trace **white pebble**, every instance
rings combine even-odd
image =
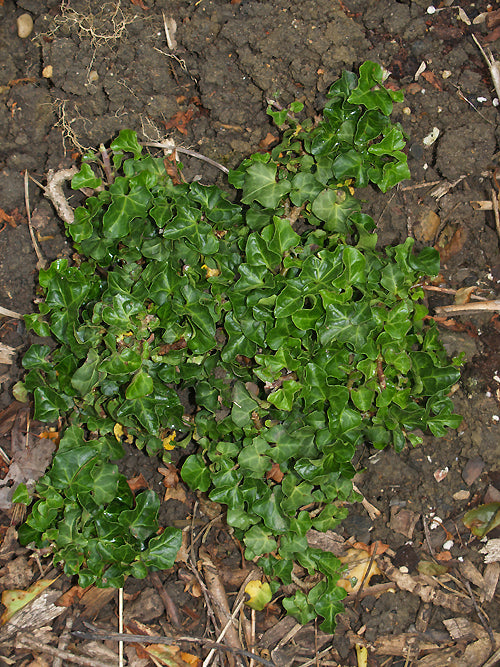
[[[432,15],[433,14],[436,12],[436,8],[432,5],[430,5],[427,9],[427,13]]]
[[[33,20],[30,14],[24,13],[17,18],[17,32],[19,37],[24,39],[30,35],[33,30]]]
[[[431,146],[437,139],[439,136],[440,132],[439,128],[435,127],[433,127],[433,128],[429,134],[423,139],[422,143],[427,147]]]

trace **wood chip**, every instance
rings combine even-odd
[[[484,583],[483,592],[480,599],[481,603],[485,601],[489,602],[493,599],[498,583],[500,575],[500,562],[496,561],[487,564],[484,571],[483,577]]]
[[[15,359],[16,353],[16,349],[10,346],[0,343],[0,364],[4,364],[9,365],[13,364]]]
[[[482,575],[478,569],[467,558],[463,562],[459,563],[459,570],[462,575],[472,583],[476,586],[483,590],[485,585],[484,579]]]
[[[480,551],[481,553],[486,554],[484,561],[486,564],[500,561],[500,538],[493,539],[489,539],[484,547]]]
[[[469,597],[462,596],[459,592],[453,593],[444,592],[436,586],[423,584],[424,578],[421,576],[413,577],[408,574],[402,573],[392,565],[390,561],[384,558],[381,562],[385,575],[398,586],[401,590],[405,590],[418,596],[423,601],[447,608],[459,613],[470,613],[472,610],[472,603]]]

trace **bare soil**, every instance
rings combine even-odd
[[[430,13],[428,0],[273,0],[136,0],[3,0],[0,4],[0,211],[5,214],[0,233],[0,306],[21,313],[33,312],[36,292],[37,261],[26,220],[24,170],[42,183],[48,170],[72,166],[86,149],[109,143],[121,128],[132,128],[149,141],[170,137],[180,146],[191,148],[231,168],[277,132],[266,114],[267,99],[302,100],[309,115],[321,111],[327,89],[344,69],[355,69],[366,59],[378,61],[391,71],[390,85],[405,90],[405,102],[396,106],[394,116],[408,133],[408,160],[413,178],[386,195],[367,187],[361,194],[367,211],[377,222],[380,245],[399,243],[412,234],[418,246],[433,245],[441,252],[442,272],[437,285],[451,291],[475,286],[474,294],[487,300],[500,299],[500,239],[492,210],[480,210],[470,202],[491,201],[491,191],[498,193],[497,171],[500,118],[491,77],[471,33],[500,57],[500,37],[492,18],[499,2],[459,3],[470,20],[489,10],[487,21],[469,25],[460,16],[457,2],[435,2],[436,12]],[[387,543],[393,564],[416,576],[417,562],[434,557],[451,568],[445,584],[459,596],[475,597],[469,620],[500,633],[498,598],[480,604],[480,579],[466,579],[464,561],[485,572],[481,546],[460,520],[469,508],[500,498],[500,322],[497,310],[478,314],[441,316],[442,335],[450,355],[466,353],[463,377],[452,398],[464,420],[460,429],[439,440],[424,434],[424,445],[398,453],[365,449],[357,456],[359,490],[382,513],[373,521],[360,503],[337,531],[343,538],[368,544]],[[351,602],[332,640],[308,627],[271,654],[276,664],[304,664],[313,657],[318,665],[356,665],[353,635],[371,644],[370,665],[481,665],[493,651],[486,649],[483,660],[462,657],[468,641],[454,642],[442,621],[463,615],[420,599],[414,592],[397,589]],[[181,565],[160,577],[178,609],[184,634],[203,635],[207,610],[188,570]],[[55,212],[38,187],[30,183],[30,203],[33,227],[46,260],[73,254]],[[126,583],[126,612],[162,633],[163,604],[150,580]],[[238,548],[219,519],[210,532],[211,550],[229,591],[238,590],[241,564]],[[11,549],[1,562],[0,588],[27,587],[39,572],[31,551]],[[417,648],[405,663],[407,652],[380,653],[377,638],[403,635],[436,644],[435,650]],[[19,319],[0,318],[0,341],[22,353],[33,340]],[[158,463],[133,450],[123,464],[129,477],[142,473],[153,489],[159,485]],[[286,631],[271,642],[267,633],[282,616],[278,602],[271,611],[258,613],[255,648],[273,650]],[[184,161],[186,178],[227,187],[218,169],[188,157]],[[19,361],[0,367],[0,410],[12,404],[12,386],[22,375]],[[185,500],[168,500],[162,511],[163,523],[192,516],[195,497],[188,492]],[[115,597],[99,606],[93,618],[100,627],[115,627]],[[15,664],[30,665],[37,651],[0,648]],[[15,19],[27,11],[35,21],[28,38],[19,38]],[[453,292],[429,292],[429,310],[455,302]],[[209,522],[220,510],[200,499],[197,517]],[[163,17],[176,19],[175,48],[167,45]],[[1,447],[10,454],[11,432],[0,424]],[[408,509],[416,521],[413,532],[396,515]],[[128,665],[151,664],[127,648]],[[56,638],[63,630],[65,614],[52,623]],[[54,585],[63,593],[72,583],[63,577]],[[202,646],[189,646],[191,654],[207,655]],[[7,576],[12,571],[25,569],[20,581]],[[7,512],[2,519],[3,535],[11,519]],[[432,528],[435,515],[442,519],[442,527]],[[94,664],[108,664],[103,654]]]

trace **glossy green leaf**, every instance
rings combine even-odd
[[[157,570],[166,570],[172,568],[182,543],[182,530],[171,527],[166,527],[160,535],[151,539],[148,543],[148,547],[140,556],[141,560],[147,567],[151,567]]]
[[[329,231],[344,233],[348,230],[348,220],[351,214],[360,210],[360,202],[343,189],[337,189],[329,188],[322,191],[314,200],[312,204],[312,211],[316,217],[325,222],[325,228]]]
[[[83,188],[88,188],[95,189],[99,187],[102,183],[102,179],[95,176],[94,172],[88,163],[83,163],[81,167],[79,172],[73,176],[71,183],[71,187],[75,190]]]
[[[183,480],[193,489],[197,489],[205,493],[209,489],[211,482],[210,473],[203,458],[200,454],[193,454],[188,457],[182,466],[181,473]]]
[[[72,386],[77,390],[79,394],[83,396],[90,392],[98,383],[100,376],[98,369],[100,358],[98,353],[95,349],[91,348],[88,353],[84,364],[75,371],[71,379]]]
[[[276,541],[272,536],[271,530],[266,529],[259,525],[253,525],[250,529],[246,531],[243,541],[246,547],[245,552],[245,558],[248,560],[253,560],[253,558],[272,552],[276,549]]]
[[[153,392],[153,379],[143,370],[139,370],[134,376],[126,390],[126,398],[130,400],[144,397]]]
[[[256,163],[249,166],[246,172],[244,180],[242,202],[246,204],[250,204],[255,200],[267,208],[276,208],[279,202],[290,190],[292,185],[287,181],[276,181],[277,165],[273,163]]]

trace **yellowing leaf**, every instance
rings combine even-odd
[[[364,586],[368,586],[371,576],[382,574],[375,560],[370,564],[371,557],[366,551],[357,549],[349,549],[344,557],[339,560],[348,566],[347,572],[348,578],[344,579],[338,581],[338,586],[342,587],[349,593],[357,592],[364,577]]]
[[[271,588],[267,582],[262,583],[258,580],[251,580],[245,588],[245,592],[249,595],[249,600],[246,601],[246,604],[253,609],[260,611],[271,601],[272,597]]]
[[[163,437],[162,443],[165,450],[169,451],[174,449],[175,447],[172,443],[175,439],[176,435],[176,431],[173,431],[171,434],[164,438]]]
[[[209,268],[205,263],[201,268],[206,269],[206,278],[215,277],[220,275],[220,270],[218,269]]]
[[[366,647],[361,645],[355,645],[357,660],[357,667],[367,667],[368,663],[368,652]]]
[[[4,625],[6,623],[12,618],[14,614],[28,604],[52,584],[57,578],[55,579],[40,580],[32,584],[27,590],[5,590],[2,594],[2,603],[6,608],[0,618],[0,625]]]
[[[161,665],[165,665],[167,667],[197,667],[201,665],[201,661],[197,656],[181,651],[179,647],[171,645],[155,644],[148,645],[143,645],[142,648]]]
[[[124,434],[124,429],[122,425],[118,423],[117,422],[114,426],[113,431],[116,438],[116,439],[120,441]]]

